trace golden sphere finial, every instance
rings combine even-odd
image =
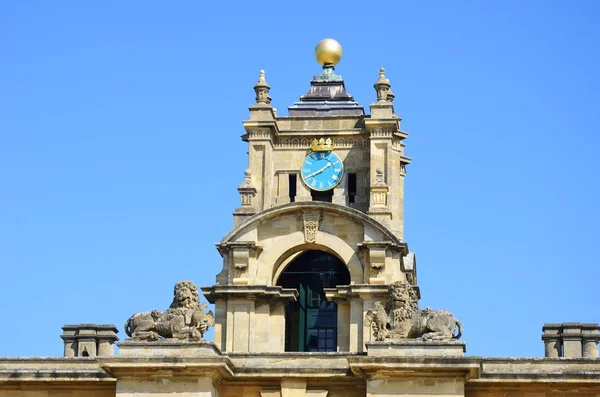
[[[323,66],[328,65],[336,65],[341,60],[342,56],[342,48],[339,42],[331,38],[327,38],[322,40],[316,45],[315,50],[315,56],[318,63]]]

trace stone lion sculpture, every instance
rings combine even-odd
[[[143,312],[137,313],[130,317],[125,324],[125,332],[130,337],[137,340],[158,341],[160,338],[203,341],[203,336],[209,326],[214,326],[214,316],[212,311],[205,312],[207,305],[204,303],[200,303],[199,296],[196,286],[190,281],[181,281],[175,285],[173,301],[168,309],[164,312],[159,312],[155,309],[150,312]]]
[[[365,324],[372,327],[376,340],[381,341],[389,339],[421,338],[425,341],[432,340],[443,341],[453,339],[459,339],[462,333],[461,323],[449,312],[444,310],[435,310],[428,308],[420,310],[418,306],[418,298],[412,286],[406,282],[396,282],[389,286],[388,297],[385,306],[380,302],[375,302],[365,316]]]

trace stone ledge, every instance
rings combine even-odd
[[[219,356],[223,355],[215,343],[207,341],[189,341],[171,340],[149,341],[139,341],[131,339],[126,340],[117,344],[119,348],[119,357],[170,357],[175,356],[179,357],[184,356],[192,357]]]
[[[367,355],[374,357],[388,357],[390,356],[397,357],[462,357],[466,351],[466,344],[455,340],[447,341],[428,341],[405,339],[407,340],[366,342]]]

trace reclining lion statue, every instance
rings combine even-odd
[[[173,301],[168,309],[164,312],[159,312],[155,309],[150,312],[143,312],[137,313],[130,317],[125,324],[125,331],[128,336],[136,340],[156,341],[162,338],[203,341],[203,335],[207,330],[209,326],[214,326],[214,316],[212,311],[205,312],[207,305],[204,303],[200,304],[197,288],[191,281],[181,281],[175,285]]]
[[[374,331],[374,335],[377,341],[382,341],[390,339],[421,338],[425,341],[432,340],[444,341],[454,339],[459,339],[462,333],[461,323],[449,312],[444,310],[435,310],[428,308],[420,310],[418,306],[418,298],[412,286],[406,282],[395,282],[389,286],[388,297],[385,306],[380,302],[375,302],[365,317],[365,325],[370,325]]]

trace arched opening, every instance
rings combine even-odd
[[[327,302],[323,288],[332,288],[338,285],[348,285],[350,281],[350,274],[345,264],[337,257],[324,251],[310,250],[298,255],[287,267],[280,276],[277,285],[287,288],[295,288],[299,292],[298,300],[289,304],[286,310],[286,321],[285,350],[293,352],[327,352],[336,351],[337,343],[337,305],[333,302]]]

